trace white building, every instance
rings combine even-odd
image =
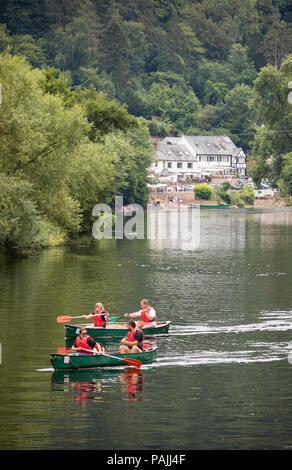
[[[242,149],[235,146],[229,137],[225,136],[183,136],[179,137],[166,137],[158,146],[154,158],[154,162],[151,168],[152,172],[158,175],[162,175],[177,176],[182,179],[198,177],[205,175],[223,175],[238,174],[242,176],[246,175],[246,156]]]

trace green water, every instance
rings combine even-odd
[[[291,393],[292,373],[291,343],[292,337],[292,211],[255,212],[249,211],[211,211],[201,217],[201,247],[195,251],[163,249],[163,245],[145,240],[96,241],[90,238],[81,239],[68,246],[48,250],[34,258],[18,260],[2,259],[0,267],[0,339],[2,347],[2,362],[0,369],[0,449],[287,449],[292,447]],[[64,327],[56,323],[56,317],[62,314],[77,315],[92,312],[95,301],[101,301],[112,314],[136,311],[143,297],[147,297],[156,308],[160,319],[169,319],[173,322],[169,336],[158,338],[158,360],[154,365],[143,366],[141,373],[124,369],[52,374],[49,353],[64,345]],[[116,345],[108,345],[110,351]]]

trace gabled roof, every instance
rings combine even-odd
[[[229,155],[236,156],[242,149],[237,147],[228,136],[182,136],[180,137],[167,137],[159,144],[156,158],[160,160],[166,160],[164,159],[175,160],[194,161],[195,155],[216,155],[220,156],[225,155]]]
[[[233,155],[234,149],[237,148],[228,136],[184,136],[189,145],[195,150],[196,154],[200,154],[204,155],[208,154],[215,155]]]
[[[193,153],[191,153],[189,149],[186,147],[182,145],[172,144],[170,145],[161,143],[158,147],[158,149],[156,153],[156,159],[160,160],[179,161],[188,161],[193,162],[195,157]]]

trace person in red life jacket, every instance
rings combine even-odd
[[[141,317],[141,321],[137,321],[137,326],[140,328],[154,327],[156,326],[157,318],[155,309],[153,307],[149,306],[149,303],[147,299],[143,299],[141,302],[141,310],[138,311],[130,314],[126,314],[123,316],[135,318],[137,317]]]
[[[87,319],[87,320],[93,317],[94,319],[94,326],[99,327],[106,328],[106,325],[109,320],[109,315],[106,311],[101,303],[96,303],[95,307],[95,311],[92,314],[88,315],[83,315],[83,318]]]
[[[124,338],[121,340],[120,351],[121,354],[132,353],[138,353],[143,352],[144,346],[144,335],[142,331],[136,327],[136,324],[134,320],[130,320],[127,324],[128,332],[127,338]]]
[[[86,351],[87,349],[89,354],[91,354],[96,351],[101,354],[104,352],[103,349],[100,344],[96,342],[87,334],[87,330],[84,328],[80,328],[79,332],[79,336],[77,337],[75,342],[71,349],[74,353],[75,352],[82,354],[87,354]]]

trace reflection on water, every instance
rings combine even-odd
[[[62,385],[62,390],[70,395],[75,400],[79,401],[80,411],[82,412],[82,416],[86,416],[86,411],[91,412],[87,408],[87,400],[93,400],[96,404],[107,401],[109,387],[114,385],[116,390],[120,389],[120,396],[121,400],[135,401],[140,400],[144,400],[143,396],[145,380],[145,372],[139,368],[129,367],[124,369],[100,371],[95,370],[89,371],[55,371],[52,376],[52,391],[60,391],[60,385]]]
[[[88,238],[76,240],[67,246],[45,251],[36,258],[13,260],[4,259],[0,267],[0,341],[2,345],[2,363],[0,367],[0,449],[120,449],[291,449],[292,424],[291,419],[292,240],[292,211],[211,211],[200,215],[200,248],[191,251],[154,246],[151,240],[95,240]],[[111,314],[137,311],[141,298],[148,298],[157,311],[160,320],[172,320],[170,334],[152,339],[158,347],[157,362],[142,366],[141,371],[124,368],[54,373],[50,366],[50,352],[72,346],[64,342],[64,326],[55,322],[58,315],[81,315],[91,312],[96,301],[101,301]],[[103,340],[109,353],[117,351],[118,343]]]

